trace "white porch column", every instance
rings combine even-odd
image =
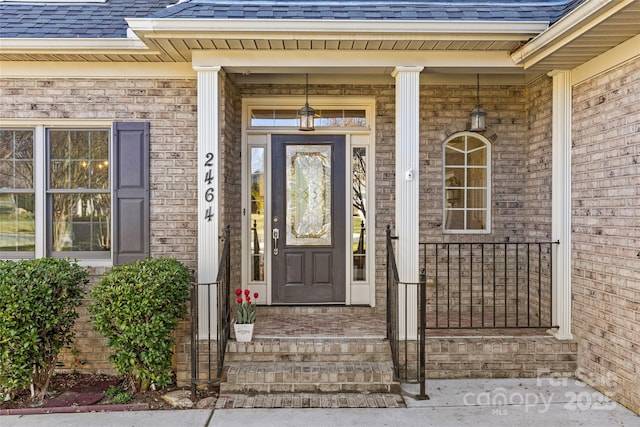
[[[553,281],[553,322],[560,327],[554,333],[558,339],[572,339],[571,326],[571,182],[571,153],[572,101],[570,71],[554,71],[549,73],[553,80],[552,159],[552,239],[561,242],[554,248],[552,273]]]
[[[419,172],[419,122],[420,110],[419,106],[420,74],[424,67],[396,67],[392,74],[395,79],[396,87],[396,121],[395,126],[396,166],[395,170],[396,178],[396,187],[395,220],[396,234],[399,238],[397,247],[398,269],[400,280],[404,282],[418,282],[419,278]],[[417,293],[414,286],[408,292],[407,325],[403,325],[404,318],[401,314],[400,327],[400,336],[409,339],[417,339],[417,314],[416,309]],[[404,294],[401,290],[400,297],[400,313],[404,312]]]
[[[198,283],[210,283],[216,280],[219,258],[219,235],[220,231],[219,212],[219,175],[220,165],[219,105],[220,101],[219,86],[219,75],[222,67],[214,66],[209,67],[201,66],[194,66],[197,76],[198,164]],[[211,300],[207,300],[207,294],[205,289],[200,289],[199,296],[199,313],[205,313],[209,306],[215,309],[216,293],[212,289]],[[199,316],[199,328],[201,332],[206,332],[210,325],[212,333],[216,327],[216,315],[211,315],[211,325],[206,324],[206,316]]]

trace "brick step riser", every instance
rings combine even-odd
[[[264,339],[262,340],[255,340],[249,343],[237,342],[233,340],[228,342],[227,347],[227,354],[246,353],[246,354],[259,353],[290,354],[351,354],[355,355],[374,354],[382,354],[391,357],[389,342],[383,341],[345,342],[343,343],[315,341],[316,342],[271,340]]]
[[[258,383],[254,384],[250,383],[237,384],[229,383],[221,383],[220,394],[244,393],[248,394],[257,393],[400,393],[400,383],[364,383],[281,383]]]
[[[221,393],[257,393],[282,392],[293,393],[298,392],[325,393],[348,392],[378,392],[383,393],[396,391],[400,385],[394,381],[393,363],[388,361],[380,362],[272,362],[274,363],[249,361],[250,362],[232,362],[228,363],[224,373],[225,380],[221,385]]]
[[[348,354],[349,353],[335,354],[305,353],[289,354],[291,353],[226,353],[225,360],[229,362],[382,362],[391,360],[391,355],[382,353]]]
[[[326,369],[310,370],[298,370],[295,372],[284,372],[275,370],[258,372],[252,369],[233,373],[227,372],[226,377],[226,383],[231,384],[260,383],[288,383],[292,384],[305,383],[338,383],[342,384],[353,383],[388,383],[393,382],[393,371],[390,369],[359,369],[356,371],[345,372],[345,369],[335,370]]]
[[[264,393],[250,392],[252,393],[229,393],[220,395],[216,404],[216,409],[247,408],[368,408],[405,408],[405,403],[398,393],[338,393],[334,392],[308,393],[278,393],[274,392]]]
[[[394,381],[390,347],[388,341],[380,339],[354,339],[350,340],[320,339],[280,339],[258,338],[248,343],[240,343],[233,340],[228,342],[225,364],[225,380],[220,386],[220,394],[296,393],[400,393],[400,384]]]

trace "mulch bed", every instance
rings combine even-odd
[[[106,391],[110,386],[119,386],[127,392],[125,383],[121,377],[98,374],[85,374],[74,373],[70,374],[56,374],[52,379],[48,395],[43,401],[35,401],[31,398],[29,390],[20,390],[11,401],[0,403],[0,414],[15,413],[79,412],[83,411],[120,410],[139,410],[143,409],[154,410],[175,409],[163,400],[162,396],[170,391],[181,389],[177,387],[169,387],[163,390],[150,390],[133,394],[131,401],[120,405],[115,404],[108,398],[103,397]],[[204,391],[200,393],[199,398],[216,395],[216,390]]]

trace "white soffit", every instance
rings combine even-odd
[[[585,2],[538,36],[512,53],[511,57],[516,64],[523,65],[525,69],[572,69],[585,63],[599,55],[632,38],[640,33],[640,0],[598,0]]]
[[[443,50],[472,52],[477,51],[493,51],[510,52],[526,41],[548,28],[548,22],[478,21],[365,21],[293,20],[213,19],[203,20],[181,19],[128,19],[130,30],[150,46],[177,60],[191,60],[191,53],[200,50],[275,51],[298,51],[302,50],[325,51],[420,51]]]
[[[126,63],[167,61],[162,52],[151,49],[143,42],[137,39],[96,39],[66,38],[52,39],[30,38],[1,38],[0,43],[0,61],[52,61],[75,62],[119,62]]]
[[[2,38],[0,41],[0,53],[4,54],[24,52],[37,53],[47,53],[62,52],[70,54],[77,53],[102,53],[106,52],[113,53],[127,53],[158,54],[159,52],[150,50],[142,41],[135,39],[107,39],[101,38],[97,39],[85,38],[50,38],[46,39],[40,38]]]
[[[351,21],[304,20],[141,19],[127,19],[130,26],[127,39],[0,39],[0,60],[13,61],[37,61],[138,62],[191,62],[193,52],[208,50],[250,52],[263,51],[280,54],[287,51],[336,51],[361,53],[369,51],[383,53],[448,51],[468,54],[471,60],[473,53],[493,54],[497,52],[506,57],[510,52],[548,28],[548,22],[530,21]]]

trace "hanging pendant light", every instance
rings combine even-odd
[[[306,101],[304,106],[298,112],[300,122],[299,131],[315,131],[314,122],[315,110],[309,106],[308,99],[308,74],[306,74],[306,80],[305,97]]]
[[[486,112],[480,107],[479,98],[479,74],[477,74],[477,84],[476,103],[476,107],[472,110],[470,114],[471,120],[471,131],[480,132],[486,130]]]

